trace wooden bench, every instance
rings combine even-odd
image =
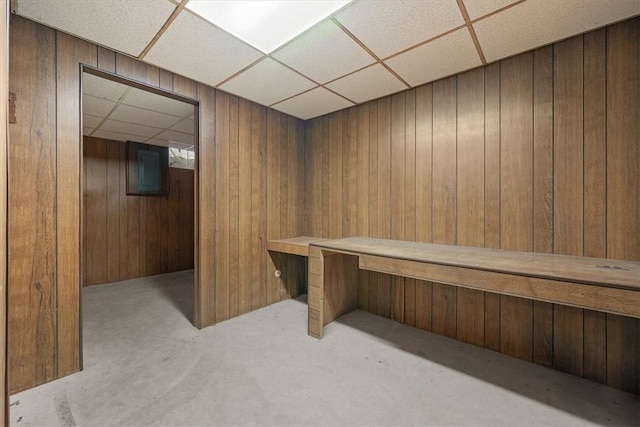
[[[640,318],[640,262],[499,250],[358,237],[333,240],[316,240],[308,242],[308,334],[317,338],[322,338],[325,325],[342,315],[358,307],[358,269],[367,270],[548,302]]]

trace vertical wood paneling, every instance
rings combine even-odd
[[[554,153],[553,157],[554,185],[554,251],[561,254],[574,255],[582,255],[583,251],[583,80],[583,41],[581,36],[558,43],[554,46]],[[554,366],[558,369],[577,375],[582,375],[583,367],[583,310],[559,305],[554,305],[554,348],[553,352]]]
[[[539,252],[640,259],[637,249],[638,152],[637,129],[630,122],[638,118],[638,18],[619,24],[388,97],[372,101],[342,112],[341,129],[350,129],[348,114],[357,109],[358,193],[366,193],[368,200],[357,200],[358,235]],[[421,282],[364,272],[360,274],[359,304],[362,309],[477,345],[627,389],[638,387],[638,321],[541,302]],[[344,189],[348,187],[353,158],[346,130],[334,141],[321,131],[340,115],[334,113],[307,122],[307,164],[312,166],[306,182],[308,216],[321,215],[309,210],[329,205],[333,162],[342,163]],[[328,214],[306,229],[330,232]],[[342,223],[349,223],[348,197],[343,198]],[[613,221],[607,216],[610,206],[619,217]],[[624,240],[623,228],[634,234]],[[616,139],[611,148],[609,130]],[[390,294],[389,281],[395,283]]]
[[[266,108],[252,104],[251,154],[252,168],[252,221],[251,230],[253,246],[252,259],[253,268],[251,290],[252,310],[266,305],[266,285],[265,274],[269,274],[266,270],[267,255],[266,250],[266,233],[267,179]]]
[[[82,144],[80,138],[80,70],[77,63],[96,65],[97,47],[92,44],[58,32],[56,39],[57,73],[56,106],[56,182],[57,192],[56,199],[57,255],[57,306],[66,308],[57,312],[57,376],[60,377],[78,371],[82,364],[78,349],[81,344],[80,315],[80,291],[81,283],[80,270],[81,230],[80,226],[81,218],[81,162]],[[107,275],[119,274],[120,258],[108,259]],[[117,232],[114,236],[108,236],[108,247],[117,247],[119,243],[119,236]],[[118,180],[109,190],[117,191]]]
[[[534,109],[533,168],[534,172],[533,193],[533,251],[549,253],[553,252],[553,151],[553,47],[549,46],[533,51],[534,81]],[[535,363],[547,366],[553,365],[553,308],[552,304],[539,301],[533,301],[533,359]]]
[[[229,180],[228,178],[229,187],[229,271],[228,275],[229,279],[229,317],[236,317],[239,312],[239,235],[239,140],[239,99],[235,96],[230,96],[230,116],[229,121],[230,125],[229,136]]]
[[[332,154],[329,164],[329,186],[327,190],[329,201],[328,210],[329,208],[328,236],[331,238],[338,238],[342,236],[343,187],[343,139],[343,123],[342,125],[343,111],[332,113],[329,117],[329,150]]]
[[[457,84],[457,137],[456,216],[457,244],[465,246],[484,247],[484,241],[484,121],[484,69],[480,68],[460,75]],[[460,288],[456,290],[457,339],[480,346],[484,346],[484,292],[468,289]]]
[[[533,177],[533,140],[533,97],[532,54],[528,53],[502,61],[501,66],[501,156],[500,164],[501,178],[500,210],[501,214],[500,239],[502,249],[528,251],[532,251],[533,217],[532,201]],[[533,330],[533,305],[531,301],[508,296],[501,296],[500,345],[501,352],[527,360],[532,360]]]
[[[131,250],[120,242],[121,230],[126,229],[129,215],[143,217],[141,212],[128,212],[126,200],[134,198],[147,200],[145,214],[149,234],[157,235],[148,247],[148,260],[155,260],[148,265],[147,274],[152,275],[194,268],[193,251],[189,252],[189,247],[193,247],[194,236],[193,231],[193,170],[169,168],[169,195],[160,197],[127,196],[124,183],[126,179],[126,164],[125,143],[89,137],[85,137],[85,151],[84,156],[86,183],[83,196],[85,202],[88,206],[84,213],[83,225],[86,249],[100,247],[99,251],[88,250],[84,258],[86,275],[85,285],[92,285],[124,280],[133,277],[127,269],[119,269],[122,250],[126,256]],[[162,257],[167,259],[167,266],[155,262]],[[157,246],[157,242],[168,242],[166,247]],[[95,203],[96,194],[104,203]],[[111,237],[119,244],[110,245]],[[94,210],[93,205],[99,208]]]
[[[369,135],[369,119],[370,115],[369,108],[370,104],[366,103],[357,107],[357,188],[356,192],[357,204],[357,235],[364,236],[369,234],[369,150],[370,146]],[[360,309],[367,311],[369,310],[369,291],[370,273],[363,270],[359,270],[359,294],[358,299]],[[313,153],[307,153],[307,158],[315,154],[323,155],[315,149]],[[313,143],[313,139],[308,141],[306,149],[310,149]],[[312,204],[307,204],[307,213],[311,214]],[[313,121],[311,126],[317,127]],[[313,186],[313,181],[309,184]],[[305,187],[309,190],[309,186]]]
[[[456,158],[457,142],[456,113],[456,77],[446,79],[433,83],[433,155],[432,178],[432,201],[433,243],[456,244]],[[433,284],[432,299],[432,332],[456,338],[456,324],[457,320],[456,309],[456,287],[440,284]]]
[[[214,260],[217,254],[215,231],[217,204],[216,195],[216,148],[215,144],[216,126],[216,118],[213,113],[216,109],[216,91],[204,85],[197,85],[197,95],[200,103],[199,112],[200,142],[196,160],[198,162],[197,181],[199,185],[197,219],[199,225],[199,233],[197,240],[196,283],[195,289],[194,322],[197,328],[203,328],[215,323],[216,295],[215,279],[216,275],[216,266]],[[174,76],[174,91],[176,88],[176,76]]]
[[[405,194],[404,225],[404,240],[416,241],[416,90],[411,90],[406,93],[406,101],[405,150],[404,180]],[[416,281],[408,278],[404,280],[404,323],[410,326],[415,326]]]
[[[391,157],[390,188],[394,190],[390,191],[390,222],[392,239],[405,240],[405,186],[405,174],[406,118],[406,97],[404,92],[391,96]],[[396,276],[391,278],[391,319],[404,323],[404,278]]]
[[[432,139],[433,135],[432,128],[432,85],[427,85],[416,88],[416,145],[415,149],[416,155],[416,229],[416,241],[432,242],[432,218],[431,214],[432,198],[431,186],[432,170]],[[417,280],[415,291],[416,295],[415,308],[415,326],[428,331],[432,330],[432,283]]]
[[[9,423],[8,389],[7,354],[7,315],[8,311],[7,266],[8,245],[7,236],[7,204],[8,138],[9,132],[7,119],[0,121],[0,338],[4,344],[5,351],[0,353],[0,387],[2,391],[0,407],[0,418],[5,424]],[[0,10],[0,93],[8,93],[9,89],[9,19],[10,13],[9,2],[4,2]],[[0,106],[0,117],[8,117],[8,104],[3,102]]]
[[[484,113],[485,141],[485,150],[484,157],[485,161],[484,194],[485,205],[484,242],[486,247],[496,249],[500,248],[500,219],[501,215],[500,204],[500,177],[500,118],[501,110],[500,71],[500,62],[485,67],[485,109]],[[485,293],[485,299],[484,303],[485,311],[484,317],[485,321],[484,329],[485,341],[485,347],[495,351],[500,351],[500,296],[492,293]]]
[[[33,145],[23,144],[16,152],[29,149],[29,164],[39,167],[24,169],[23,174],[33,177],[33,183],[15,173],[19,188],[29,185],[29,191],[14,192],[25,200],[10,199],[10,211],[21,220],[9,225],[10,235],[23,235],[18,222],[29,222],[29,228],[12,257],[39,258],[36,268],[13,262],[11,300],[20,306],[9,314],[13,326],[11,355],[15,355],[26,368],[12,380],[12,391],[18,391],[77,370],[80,359],[79,328],[80,235],[80,147],[79,116],[80,62],[96,66],[100,69],[197,100],[200,104],[196,122],[200,132],[196,153],[199,171],[192,178],[180,179],[177,189],[200,202],[191,221],[187,221],[178,243],[170,240],[168,232],[156,235],[155,231],[176,229],[169,215],[169,200],[154,201],[117,195],[119,232],[103,237],[104,244],[92,250],[85,244],[87,262],[96,254],[107,254],[107,248],[119,248],[118,261],[102,257],[104,281],[115,277],[115,271],[130,278],[149,273],[153,267],[165,272],[173,262],[169,257],[170,248],[180,250],[180,267],[194,257],[194,238],[197,246],[194,322],[200,328],[247,309],[256,309],[266,304],[267,264],[267,208],[271,206],[278,213],[279,229],[302,233],[304,213],[303,192],[304,122],[277,113],[278,136],[270,143],[278,164],[288,164],[287,174],[267,169],[267,109],[249,102],[250,116],[248,120],[232,124],[230,119],[242,115],[238,112],[229,114],[229,107],[219,110],[216,90],[129,57],[41,26],[15,15],[11,24],[14,67],[24,67],[18,72],[12,72],[11,86],[19,90],[19,106],[30,107],[11,131]],[[119,183],[109,180],[109,191],[95,195],[101,204],[86,203],[94,209],[104,210],[104,230],[107,226],[107,207],[113,209],[116,189],[124,190],[121,174]],[[250,228],[250,260],[241,257],[240,235],[243,224]],[[296,281],[288,280],[285,287],[277,288],[280,299],[298,293]],[[278,179],[279,198],[267,200],[266,182]],[[299,261],[287,262],[284,268],[292,271],[290,278],[298,278],[304,269]],[[250,200],[248,221],[231,213],[240,211],[241,202]],[[243,146],[239,143],[241,132],[247,132],[250,144]],[[250,162],[250,175],[240,171],[240,162]],[[157,203],[163,213],[148,219],[147,213],[153,213]],[[232,236],[239,246],[229,247],[226,236]],[[42,296],[42,305],[29,300],[29,296]],[[217,217],[216,211],[225,212],[232,222]],[[245,303],[242,298],[248,288],[252,296]],[[231,138],[239,151],[228,150]],[[104,183],[113,170],[104,168]],[[226,193],[219,197],[217,187],[226,188]],[[116,223],[116,216],[109,215],[109,225]],[[228,166],[222,171],[217,170],[219,164]],[[221,313],[216,316],[216,301]],[[181,215],[185,207],[180,199]],[[224,242],[217,250],[215,242]],[[238,133],[228,132],[235,126]],[[28,216],[39,211],[37,218]],[[225,303],[218,300],[220,292]]]
[[[607,231],[607,256],[612,258],[636,260],[640,259],[640,177],[640,138],[638,126],[640,120],[639,43],[640,19],[636,18],[607,28],[607,84],[606,88],[607,106],[606,120],[607,150]],[[607,385],[638,393],[640,386],[639,372],[640,354],[637,332],[639,320],[607,315]]]
[[[584,256],[606,258],[606,170],[606,29],[585,34],[584,39],[584,187]],[[583,375],[587,378],[600,382],[606,382],[606,314],[585,309],[584,314],[584,364]]]
[[[11,305],[9,312],[9,354],[10,390],[14,392],[56,378],[56,355],[55,351],[56,331],[56,228],[55,224],[56,170],[55,145],[42,142],[55,139],[56,131],[55,122],[50,119],[51,114],[55,117],[55,31],[28,21],[20,21],[21,25],[11,25],[10,39],[19,41],[33,54],[24,55],[12,48],[10,52],[10,76],[21,76],[20,80],[11,78],[8,89],[21,101],[16,103],[16,115],[25,126],[10,125],[9,152],[10,171],[8,184],[9,200],[9,281],[11,285],[9,299]]]
[[[378,226],[378,142],[378,102],[374,101],[369,104],[369,188],[368,196],[369,206],[369,236],[374,237],[379,237]],[[378,274],[370,273],[368,279],[368,306],[369,312],[377,314],[379,305],[378,302]]]
[[[377,178],[378,182],[377,189],[377,214],[378,236],[381,238],[391,238],[391,208],[390,204],[391,200],[391,189],[389,185],[391,174],[391,100],[389,96],[378,100],[377,137],[377,157],[378,161]],[[391,276],[384,274],[377,274],[378,288],[378,314],[387,318],[391,318]]]
[[[252,297],[251,293],[252,271],[252,252],[253,242],[251,237],[252,223],[251,215],[252,211],[252,174],[251,125],[252,115],[251,104],[243,99],[239,100],[239,150],[238,171],[239,199],[238,203],[239,221],[239,258],[238,262],[239,272],[239,315],[251,311],[251,303]]]
[[[230,122],[229,118],[230,110],[229,103],[230,95],[220,92],[216,94],[215,121],[215,171],[216,177],[215,196],[216,204],[215,227],[215,236],[216,248],[228,247],[229,243],[229,149],[229,130]],[[220,322],[229,319],[229,250],[221,250],[216,252],[214,260],[215,266],[215,322]]]
[[[102,160],[106,163],[106,175],[105,182],[107,198],[106,209],[107,248],[106,259],[107,273],[106,282],[114,282],[120,280],[120,259],[119,255],[120,245],[120,197],[119,193],[120,187],[120,144],[107,143],[106,152],[106,158]],[[95,218],[88,218],[91,221]]]

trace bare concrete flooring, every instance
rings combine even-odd
[[[324,340],[309,338],[306,333],[306,305],[303,299],[282,302],[200,331],[190,324],[193,272],[182,272],[86,288],[83,298],[84,371],[12,396],[10,419],[12,425],[21,426],[236,425],[328,425],[332,426],[379,425],[476,425],[497,426],[640,425],[640,400],[635,396],[571,376],[399,324],[358,310],[327,326]]]

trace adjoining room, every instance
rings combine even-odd
[[[5,348],[0,357],[0,382],[5,384],[0,416],[7,425],[619,425],[640,426],[640,3],[636,0],[391,0],[271,1],[147,0],[74,1],[4,0],[0,28],[0,88],[9,94],[0,135],[0,332]]]

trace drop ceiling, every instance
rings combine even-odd
[[[50,0],[16,0],[14,13],[137,58],[162,68],[303,119],[307,119],[413,87],[560,40],[640,14],[639,0],[355,0],[269,55],[264,54],[185,8],[187,1],[157,0]],[[170,138],[177,129],[165,128],[164,138]],[[97,110],[108,108],[104,103],[93,101]],[[127,117],[127,108],[120,114],[109,118]],[[179,122],[189,117],[183,117],[173,125],[185,129]],[[135,128],[139,134],[147,130]]]
[[[125,85],[83,72],[83,135],[119,141],[132,141],[193,151],[194,141],[194,106],[183,102]]]

